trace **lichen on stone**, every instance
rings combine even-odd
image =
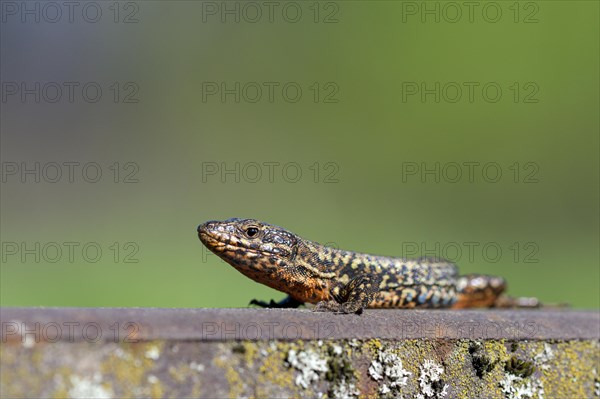
[[[500,382],[500,386],[504,395],[508,399],[544,399],[545,395],[543,384],[538,379],[529,380],[513,374],[506,373],[504,377]]]
[[[201,363],[198,363],[194,361],[192,361],[189,365],[190,369],[191,369],[199,373],[204,371],[205,370],[205,366]]]
[[[548,343],[544,343],[544,349],[534,357],[534,361],[542,370],[546,370],[550,369],[550,365],[547,363],[550,361],[554,358],[554,353],[551,347]]]
[[[361,394],[354,382],[347,382],[345,378],[335,384],[332,390],[332,394],[333,398],[340,399],[352,399],[357,397]]]
[[[158,347],[153,345],[148,348],[145,353],[145,357],[152,360],[158,360],[160,356],[160,351]]]
[[[241,397],[254,398],[273,397],[336,398],[379,397],[413,399],[453,398],[462,399],[478,398],[499,399],[600,398],[600,379],[598,375],[600,356],[600,340],[424,340],[369,340],[323,340],[320,345],[316,340],[274,341],[182,342],[146,341],[133,344],[115,344],[91,345],[80,343],[60,343],[23,348],[21,342],[0,344],[0,365],[2,369],[1,397],[107,398],[136,397]],[[421,374],[427,366],[436,377],[429,385],[431,391],[423,388]],[[303,367],[316,373],[303,385],[297,380],[304,377]],[[290,351],[295,351],[295,363],[290,356]],[[482,370],[482,377],[476,377],[477,369]]]
[[[68,391],[68,398],[81,399],[87,398],[92,399],[111,399],[114,397],[112,391],[103,385],[102,376],[100,373],[94,373],[91,378],[78,376],[74,374],[69,377],[71,385],[70,389]]]
[[[406,386],[408,378],[412,373],[404,369],[402,361],[398,355],[393,352],[379,349],[376,359],[372,361],[368,370],[369,374],[374,380],[382,382],[379,388],[379,393],[383,395],[396,395],[400,394],[400,386]]]
[[[476,373],[479,378],[483,378],[487,373],[491,372],[496,365],[497,361],[493,360],[484,349],[482,343],[475,341],[469,345],[468,351],[471,356],[471,363]]]
[[[444,372],[444,367],[427,358],[420,368],[420,375],[418,379],[421,390],[421,393],[417,395],[417,399],[434,398],[442,398],[446,396],[448,387],[441,378]]]
[[[499,383],[503,393],[507,399],[545,399],[545,391],[542,381],[537,378],[532,377],[535,367],[533,361],[527,361],[520,359],[512,355],[505,365],[505,373],[503,378]],[[548,360],[552,353],[551,349],[547,346],[541,356],[537,357],[540,362],[544,362]]]
[[[318,381],[321,375],[329,370],[326,359],[322,358],[315,352],[311,350],[301,351],[299,352],[293,349],[288,351],[287,361],[289,365],[300,372],[295,379],[296,385],[303,387],[305,389],[314,382]]]
[[[333,344],[328,347],[328,370],[325,376],[326,380],[330,382],[329,396],[338,399],[352,399],[360,395],[360,391],[356,385],[355,371],[352,363],[352,359],[348,356],[349,351],[345,351],[341,345]]]

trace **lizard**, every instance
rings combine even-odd
[[[280,302],[251,300],[250,304],[269,308],[296,308],[305,303],[316,304],[313,310],[360,314],[366,308],[450,308],[455,309],[479,307],[536,307],[540,305],[536,298],[514,298],[503,295],[508,285],[503,277],[478,274],[459,275],[457,266],[452,262],[439,258],[425,257],[413,259],[373,255],[337,249],[308,240],[282,228],[253,219],[232,218],[224,221],[208,221],[198,226],[197,230],[200,241],[211,251],[244,275],[255,281],[289,295]]]

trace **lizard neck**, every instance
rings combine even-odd
[[[300,240],[298,244],[298,248],[296,256],[294,260],[294,265],[305,274],[309,277],[318,279],[329,280],[335,278],[339,273],[342,267],[340,264],[335,261],[338,257],[339,250],[319,244],[319,243],[308,240]]]
[[[331,260],[331,253],[334,249],[322,245],[308,240],[299,239],[293,257],[289,261],[289,265],[274,272],[268,277],[268,281],[260,281],[272,287],[287,293],[298,301],[312,303],[317,303],[321,301],[332,299],[331,294],[331,289],[335,284],[338,273],[337,268]]]

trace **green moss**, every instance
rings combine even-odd
[[[245,363],[247,368],[251,368],[257,360],[259,351],[258,348],[260,344],[255,342],[247,341],[242,343],[243,352]]]
[[[163,397],[164,393],[164,390],[162,385],[159,380],[151,385],[150,392],[150,397],[154,399],[158,399]]]
[[[247,396],[266,397],[280,396],[313,397],[324,391],[332,398],[341,384],[354,384],[360,391],[360,397],[377,397],[382,383],[371,378],[368,369],[380,350],[396,354],[402,362],[403,368],[412,373],[408,378],[407,385],[398,387],[398,393],[408,397],[415,397],[420,391],[419,381],[420,367],[428,360],[444,366],[443,382],[449,385],[449,396],[458,398],[481,397],[503,399],[507,376],[517,376],[516,384],[532,384],[539,392],[543,388],[546,397],[592,397],[599,377],[594,372],[600,362],[600,344],[596,341],[521,341],[483,340],[405,340],[395,341],[372,339],[363,341],[325,341],[321,345],[316,341],[297,341],[196,343],[206,347],[202,363],[209,367],[219,367],[228,385],[223,388],[229,397]],[[189,366],[189,357],[179,357],[169,352],[169,358],[163,352],[163,342],[157,341],[107,346],[74,344],[36,345],[31,348],[10,344],[0,345],[0,365],[2,369],[1,395],[8,397],[47,396],[64,399],[72,387],[72,376],[84,376],[77,366],[81,353],[86,353],[87,364],[85,373],[101,373],[99,384],[118,397],[141,395],[148,397],[175,397],[185,395],[195,397],[210,394],[201,390],[204,372]],[[295,383],[299,371],[290,367],[286,360],[290,349],[298,351],[313,351],[326,360],[329,370],[320,374],[320,381],[305,389]],[[68,350],[77,355],[56,356]]]
[[[476,373],[477,377],[482,378],[486,374],[492,371],[497,363],[490,355],[483,350],[481,350],[481,345],[477,345],[474,343],[470,343],[468,350],[471,357],[471,363]]]
[[[178,364],[169,366],[168,370],[168,374],[170,378],[172,378],[176,382],[180,384],[184,383],[190,375],[189,365],[185,364]]]
[[[364,343],[364,346],[370,350],[372,355],[374,355],[381,349],[383,345],[380,339],[370,339]]]
[[[157,396],[157,393],[162,392],[163,388],[159,381],[151,385],[147,379],[148,376],[154,368],[156,361],[153,357],[157,355],[160,359],[164,343],[161,341],[149,341],[151,342],[129,343],[123,343],[116,347],[105,356],[99,367],[102,376],[102,380],[111,382],[107,387],[110,391],[114,391],[116,396],[123,397],[138,395],[141,388],[145,394],[154,397],[161,397],[162,393]]]
[[[528,361],[520,359],[513,355],[505,364],[505,370],[509,373],[519,377],[525,378],[531,376],[535,370],[535,367],[532,361]]]
[[[285,359],[290,346],[283,343],[278,343],[273,351],[270,349],[266,351],[266,356],[261,359],[258,367],[259,373],[257,379],[257,397],[268,397],[272,386],[293,391],[295,390],[294,381],[294,371],[285,365]]]
[[[227,379],[229,391],[229,398],[235,399],[243,395],[244,389],[244,383],[238,371],[236,371],[240,368],[239,359],[236,357],[218,356],[213,359],[213,364],[218,367],[224,370],[226,379]]]
[[[246,351],[245,347],[241,343],[239,344],[235,344],[232,348],[232,353],[237,354],[244,354]]]
[[[328,360],[328,370],[325,376],[325,379],[330,382],[333,383],[343,380],[348,380],[354,378],[354,368],[350,359],[343,357],[330,357]]]
[[[548,367],[542,369],[540,378],[543,383],[547,397],[558,397],[562,398],[573,397],[589,397],[593,391],[595,376],[592,369],[600,364],[600,343],[597,341],[559,341],[552,344],[553,358],[547,362]],[[544,349],[544,343],[538,343],[538,353]]]
[[[357,378],[355,369],[353,365],[353,360],[351,356],[352,351],[343,349],[349,347],[347,342],[333,342],[328,345],[326,349],[328,370],[325,375],[325,380],[329,382],[328,397],[335,397],[336,391],[345,391],[343,392],[353,391]]]

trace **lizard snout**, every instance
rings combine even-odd
[[[217,221],[208,221],[199,225],[198,224],[197,231],[199,233],[207,233],[211,231],[214,231],[216,227]]]

